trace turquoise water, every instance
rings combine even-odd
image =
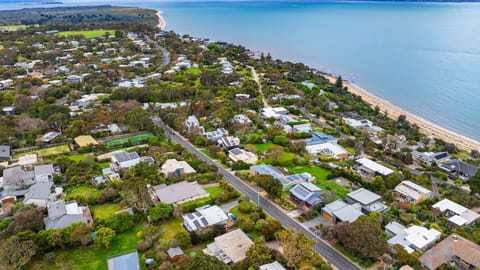
[[[435,123],[464,135],[480,140],[480,71],[480,3],[412,3],[344,2],[301,3],[283,2],[179,2],[173,3],[150,1],[120,1],[115,4],[138,5],[161,9],[167,22],[167,29],[199,37],[206,37],[241,44],[249,48],[270,52],[273,57],[303,62],[313,67],[336,74],[340,74],[376,95],[385,99],[396,105]],[[83,0],[82,4],[93,3],[88,0]],[[94,3],[110,3],[102,0]]]

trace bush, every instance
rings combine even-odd
[[[132,228],[135,224],[135,216],[133,216],[128,213],[119,213],[121,214],[116,214],[109,217],[108,218],[99,220],[98,223],[103,226],[112,228],[115,232],[119,233],[124,232]]]
[[[235,225],[243,230],[248,233],[248,232],[252,232],[255,228],[255,224],[253,220],[247,218],[241,217],[240,217],[235,221]]]
[[[183,204],[181,204],[182,210],[185,213],[189,212],[193,212],[196,208],[209,204],[210,205],[214,204],[214,202],[213,198],[203,198],[205,199],[194,200],[196,201],[187,202]]]
[[[142,241],[144,242],[139,242],[136,247],[137,251],[142,252],[143,252],[150,248],[151,247],[151,243],[147,241]]]
[[[255,205],[247,200],[243,200],[238,206],[238,210],[242,213],[247,214],[251,213],[252,209],[252,207]]]

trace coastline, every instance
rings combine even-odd
[[[157,10],[156,14],[158,19],[158,23],[157,26],[161,31],[166,26],[166,22],[162,15],[162,11],[158,10]]]
[[[389,117],[396,119],[400,115],[405,115],[408,121],[419,126],[421,132],[434,137],[456,145],[458,148],[471,151],[472,150],[476,150],[480,151],[480,142],[462,135],[446,129],[396,106],[390,102],[372,94],[351,82],[343,80],[344,84],[350,93],[360,96],[364,101],[374,107],[378,105],[382,113],[388,112]],[[335,84],[336,78],[329,74],[322,74],[331,82]]]

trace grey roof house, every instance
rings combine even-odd
[[[33,185],[30,187],[25,195],[24,202],[24,204],[33,204],[37,206],[38,207],[46,207],[49,200],[53,200],[54,192],[54,187],[53,182],[37,182],[37,183]]]
[[[440,164],[439,167],[446,172],[455,177],[458,177],[466,181],[470,180],[474,175],[478,172],[479,168],[464,162],[460,160],[450,160],[450,161]]]
[[[77,202],[73,201],[66,203],[63,199],[58,201],[47,203],[48,217],[44,218],[44,222],[46,229],[59,229],[67,227],[76,222],[81,222],[87,224],[92,224],[92,218],[88,206],[78,206]]]
[[[4,145],[0,145],[0,161],[7,161],[11,160],[11,150],[10,146]]]
[[[140,270],[140,265],[137,251],[134,251],[134,252],[111,258],[107,260],[108,270]]]
[[[382,213],[389,209],[387,206],[381,202],[382,197],[381,196],[370,191],[364,188],[360,188],[347,194],[345,198],[345,201],[350,204],[358,204],[361,206],[362,212],[368,215],[373,212],[377,212]]]

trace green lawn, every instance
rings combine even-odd
[[[107,33],[110,35],[114,35],[115,30],[82,30],[80,31],[66,31],[60,32],[56,35],[65,36],[82,35],[86,37],[87,38],[96,38],[102,36],[106,33]]]
[[[198,68],[191,68],[186,70],[185,69],[184,74],[189,75],[189,74],[194,75],[199,75],[201,72],[202,71]]]
[[[164,230],[164,232],[161,238],[162,240],[167,241],[174,239],[176,234],[185,229],[182,227],[183,219],[184,218],[175,218],[177,219],[172,219],[165,222],[162,222],[161,225]]]
[[[115,203],[106,203],[108,204],[96,205],[90,206],[90,211],[91,209],[94,218],[97,219],[103,219],[107,218],[113,214],[114,213],[123,209],[119,204]]]
[[[92,153],[82,153],[84,154],[77,153],[79,154],[75,154],[67,156],[70,160],[77,162],[77,163],[83,160],[88,156],[90,156],[94,158],[96,156]]]
[[[253,145],[259,153],[260,152],[265,152],[269,149],[268,148],[275,144],[271,143],[266,143],[264,144],[253,144]]]
[[[334,182],[327,180],[327,177],[331,172],[323,168],[316,166],[309,167],[307,166],[300,166],[302,167],[297,167],[289,168],[290,173],[301,173],[306,172],[311,174],[311,175],[315,176],[316,180],[313,182],[318,185],[322,188],[330,190],[335,190],[338,196],[342,197],[343,198],[349,191],[345,187],[341,186]]]
[[[288,152],[284,152],[279,158],[278,161],[280,162],[284,162],[289,161],[299,156],[296,155],[296,154]],[[271,159],[270,158],[266,158],[266,159],[261,160],[261,162],[266,163],[271,163]]]
[[[78,247],[74,247],[61,250],[55,252],[55,255],[58,265],[53,265],[44,261],[39,258],[33,261],[32,262],[27,269],[61,269],[84,270],[103,270],[107,269],[107,259],[121,254],[135,250],[138,240],[136,236],[136,233],[144,228],[144,224],[139,224],[129,231],[118,235],[113,240],[109,248],[97,248],[94,246],[86,248]]]
[[[47,148],[37,150],[27,153],[23,153],[15,155],[14,154],[14,158],[18,158],[19,157],[27,154],[31,154],[36,153],[38,156],[43,157],[65,153],[69,153],[70,151],[68,145],[62,145],[58,146]]]
[[[24,29],[28,26],[24,25],[8,25],[6,26],[0,26],[0,30],[3,31],[15,31],[19,30]]]
[[[222,187],[218,186],[214,186],[210,187],[204,188],[206,192],[208,192],[212,198],[216,198],[218,195],[219,194],[225,191]]]
[[[66,201],[75,199],[83,202],[87,202],[91,200],[95,200],[101,195],[102,191],[97,189],[84,186],[80,186],[67,191],[67,195],[65,198]]]

